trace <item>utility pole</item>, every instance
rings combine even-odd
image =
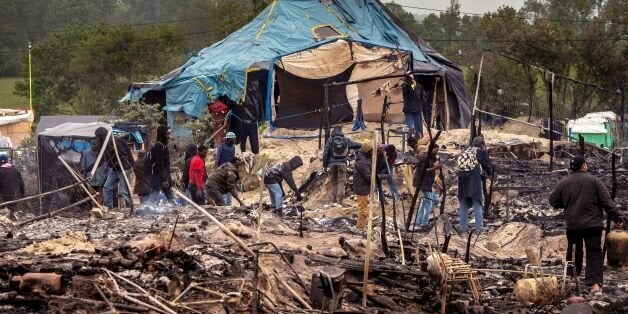
[[[32,44],[29,40],[28,45],[28,60],[29,80],[29,108],[34,117],[33,104],[32,83],[32,58],[31,56]]]
[[[548,84],[548,93],[549,115],[549,146],[550,162],[549,169],[553,171],[554,157],[554,119],[553,96],[553,89],[554,75],[552,72],[552,77]]]

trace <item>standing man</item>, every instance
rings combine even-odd
[[[472,146],[466,149],[458,158],[458,167],[457,171],[458,181],[458,198],[460,205],[459,210],[460,232],[466,232],[468,228],[468,210],[471,205],[473,208],[475,219],[475,230],[479,232],[483,231],[483,220],[482,189],[481,176],[483,171],[490,176],[493,170],[493,166],[490,161],[488,153],[485,148],[485,142],[483,137],[477,135],[472,142]]]
[[[421,139],[422,135],[422,110],[423,94],[424,94],[422,86],[416,82],[413,74],[409,72],[406,76],[404,83],[402,83],[402,90],[404,102],[403,107],[403,111],[405,118],[406,125],[410,128],[410,134]]]
[[[395,146],[391,144],[381,144],[377,146],[377,168],[378,178],[384,178],[387,182],[389,187],[389,191],[392,197],[396,200],[400,200],[400,196],[397,185],[395,180],[394,165],[396,161],[397,157],[397,151]],[[379,193],[381,199],[385,199],[385,195],[383,189],[383,182],[379,182],[377,186]]]
[[[281,215],[281,211],[283,202],[283,193],[282,182],[285,180],[288,185],[294,192],[298,201],[302,201],[302,196],[298,193],[298,189],[293,177],[293,171],[303,165],[303,162],[300,156],[295,156],[290,160],[273,166],[269,169],[264,177],[264,182],[269,192],[271,202],[271,206],[274,212]]]
[[[107,174],[103,189],[104,204],[108,209],[113,209],[113,190],[118,187],[127,207],[132,207],[129,187],[125,181],[123,171],[126,173],[127,178],[130,178],[134,161],[130,148],[125,141],[112,135],[111,140],[107,143],[104,142],[109,131],[105,127],[100,127],[95,130],[95,135],[98,141],[100,147],[106,146],[103,158],[109,168]],[[119,164],[115,149],[112,142],[114,139],[119,157],[122,165]]]
[[[345,194],[345,187],[347,167],[347,156],[350,149],[359,149],[361,145],[345,137],[341,126],[336,126],[333,130],[330,137],[325,146],[323,154],[323,168],[327,171],[328,167],[331,177],[331,183],[332,203],[335,205],[339,204],[343,206],[343,201]]]
[[[221,144],[217,147],[215,159],[216,167],[218,167],[228,162],[235,157],[235,149],[234,142],[237,136],[232,132],[228,132],[225,137],[225,142]]]
[[[438,202],[438,195],[433,190],[435,179],[436,170],[443,168],[438,159],[438,153],[439,149],[438,145],[434,145],[431,155],[426,153],[419,160],[415,172],[413,180],[413,186],[416,188],[420,188],[422,199],[421,205],[416,217],[415,224],[422,229],[429,227],[429,217],[434,207]],[[422,179],[421,187],[418,186]]]
[[[591,287],[591,293],[600,292],[603,281],[603,262],[604,258],[601,247],[601,238],[603,226],[603,211],[607,212],[608,218],[614,221],[621,227],[622,217],[614,208],[615,206],[606,187],[600,179],[588,173],[588,166],[583,156],[575,156],[570,162],[570,169],[574,172],[559,182],[549,197],[550,205],[556,208],[564,208],[564,213],[566,224],[566,233],[568,242],[567,257],[568,261],[572,260],[572,245],[576,244],[575,261],[576,271],[579,276],[582,269],[582,241],[586,247],[586,261],[585,284]]]
[[[25,193],[24,183],[20,172],[9,162],[7,155],[3,154],[0,157],[0,203],[16,200],[22,198]],[[17,207],[17,204],[11,204],[7,206],[9,210],[9,218],[14,221],[18,219],[15,215],[15,211]]]
[[[133,166],[133,171],[135,179],[135,183],[133,193],[138,195],[141,205],[146,204],[149,198],[151,190],[150,183],[150,179],[151,175],[149,170],[145,168],[144,164],[144,160],[146,153],[144,150],[138,152],[138,158],[135,162]]]
[[[373,145],[368,139],[362,142],[360,151],[356,152],[356,159],[353,180],[353,191],[356,195],[358,204],[358,217],[356,227],[359,229],[365,229],[367,226],[368,212],[369,196],[371,188],[371,183],[372,153]]]
[[[193,157],[190,163],[189,172],[189,182],[188,186],[192,199],[196,204],[201,205],[205,205],[204,180],[206,174],[205,161],[208,150],[206,146],[202,145],[198,147],[198,151],[197,155]]]
[[[151,169],[152,174],[150,180],[151,191],[149,199],[149,203],[153,205],[158,204],[160,192],[163,192],[168,200],[172,202],[173,198],[171,189],[172,181],[170,174],[171,161],[168,147],[168,143],[171,138],[171,131],[169,127],[165,126],[159,126],[157,129],[157,142],[150,148],[150,158],[145,159],[145,165],[147,169]]]
[[[185,148],[184,163],[181,180],[182,183],[187,196],[191,198],[192,196],[189,190],[189,186],[190,178],[189,176],[190,172],[190,165],[192,160],[198,153],[198,148],[196,144],[188,144]]]
[[[230,193],[239,203],[241,206],[245,206],[244,202],[240,199],[237,189],[240,177],[237,169],[243,164],[242,160],[238,158],[233,158],[231,161],[217,168],[208,178],[206,182],[207,195],[212,199],[217,206],[225,206],[227,205],[225,201],[224,194]]]
[[[87,178],[90,174],[94,165],[100,150],[100,146],[97,140],[91,141],[90,150],[82,153],[80,161],[80,171],[83,178]],[[107,164],[103,162],[99,166],[96,171],[93,178],[91,178],[87,183],[95,189],[99,193],[98,197],[102,203],[102,190],[106,180],[108,172],[108,168]]]

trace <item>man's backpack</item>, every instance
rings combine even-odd
[[[332,156],[335,158],[343,158],[347,156],[348,152],[348,145],[344,137],[342,136],[337,136],[339,135],[332,137],[331,144],[331,148]]]
[[[457,171],[470,171],[474,169],[478,165],[477,154],[477,147],[469,147],[463,152],[458,156],[457,162]]]

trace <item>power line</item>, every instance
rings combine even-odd
[[[524,40],[501,40],[495,39],[497,40],[487,39],[422,39],[429,42],[431,41],[436,42],[497,42],[501,43],[518,42],[591,42],[614,41],[620,41],[627,40],[622,38],[603,38],[599,39],[546,39]]]
[[[173,37],[187,37],[188,39],[193,38],[200,38],[216,34],[214,30],[210,31],[205,31],[192,33],[178,34],[174,34],[171,36],[166,36],[147,38],[138,39],[136,40],[126,41],[127,44],[139,42],[155,40],[172,38]],[[105,47],[113,45],[113,43],[105,43],[101,44],[84,45],[72,46],[68,46],[56,48],[43,48],[37,49],[43,51],[56,51],[60,50],[64,51],[83,50],[95,50],[94,46],[95,47]],[[13,51],[0,51],[0,54],[4,54],[25,53],[29,50],[15,50]]]
[[[495,16],[501,18],[513,19],[526,20],[541,20],[559,22],[589,23],[614,24],[626,24],[625,22],[617,21],[608,21],[586,20],[557,19],[551,18],[540,18],[517,16],[510,17],[502,16]],[[403,5],[396,3],[394,3],[404,8],[408,8],[421,10],[428,11],[448,13],[452,12],[451,10],[441,9],[428,8],[408,5]],[[464,15],[479,16],[492,15],[492,12],[486,13],[480,13],[457,11],[459,13]]]
[[[151,22],[131,24],[124,24],[104,25],[101,27],[106,28],[131,27],[142,27],[155,25],[166,24],[172,24],[186,22],[196,20],[200,20],[212,18],[209,16],[200,16],[198,17],[192,17],[188,18],[171,20]],[[5,32],[1,34],[5,35],[34,34],[57,33],[64,32],[66,29],[58,29],[54,30],[26,31],[20,32]],[[89,24],[84,26],[96,28],[97,26],[93,24],[89,25]]]

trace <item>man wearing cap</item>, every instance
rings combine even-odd
[[[356,227],[363,230],[367,226],[368,204],[369,200],[368,200],[371,189],[372,152],[373,146],[369,139],[362,142],[360,150],[356,154],[356,159],[353,180],[353,190],[356,195],[358,206],[358,217]]]
[[[564,213],[566,224],[566,233],[568,242],[567,257],[568,262],[572,259],[572,246],[576,244],[575,257],[576,274],[580,275],[582,268],[582,241],[586,247],[586,261],[585,284],[591,287],[591,293],[600,292],[603,281],[603,256],[601,246],[601,238],[603,226],[603,210],[607,213],[608,217],[621,225],[622,217],[614,208],[615,206],[604,183],[598,178],[588,173],[588,166],[583,156],[575,156],[570,163],[570,169],[574,172],[559,182],[549,197],[550,204],[555,208],[565,208]]]
[[[21,174],[9,161],[7,155],[2,154],[0,157],[0,203],[11,201],[22,198],[24,195],[24,183]],[[14,212],[18,204],[11,204],[7,206],[10,212],[8,217],[13,220],[17,220],[14,213]]]
[[[225,137],[225,142],[219,145],[217,148],[215,157],[216,167],[218,167],[232,160],[235,156],[235,148],[234,143],[236,136],[234,132],[228,132]]]
[[[302,166],[303,162],[300,156],[295,156],[288,161],[276,164],[269,168],[264,177],[264,182],[269,192],[271,202],[271,206],[276,214],[282,215],[283,200],[284,190],[283,192],[282,182],[285,181],[295,194],[297,201],[302,201],[302,196],[298,193],[298,189],[293,177],[293,171]]]

